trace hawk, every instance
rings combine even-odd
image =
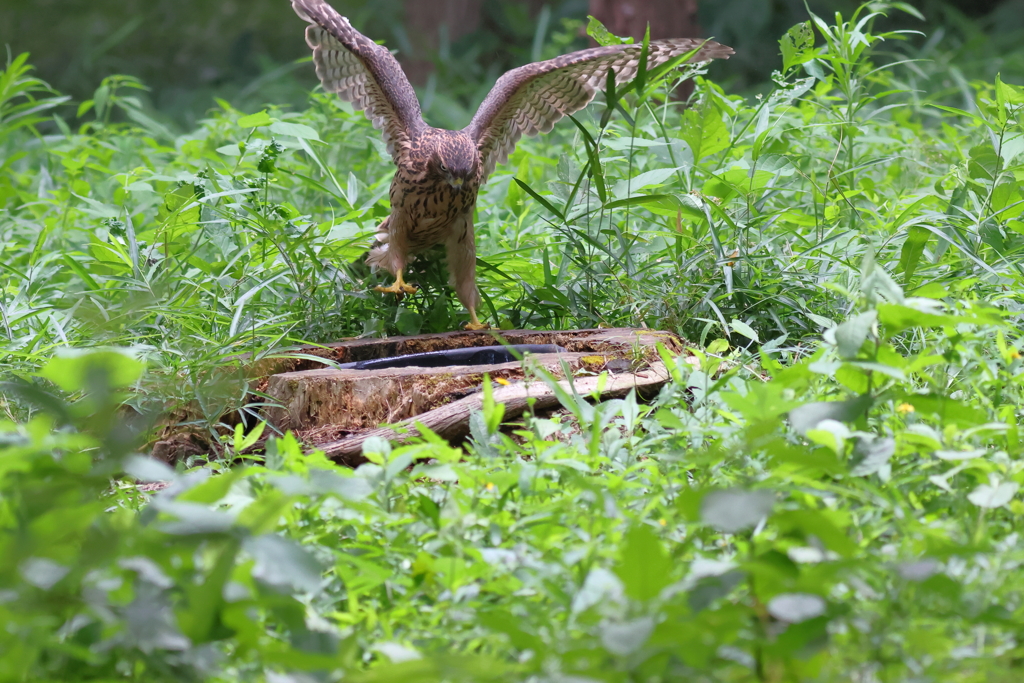
[[[336,94],[364,113],[381,133],[397,169],[390,188],[391,214],[381,223],[367,261],[372,267],[383,267],[396,277],[393,285],[376,289],[401,296],[417,290],[403,280],[403,270],[414,254],[444,242],[452,286],[471,317],[466,330],[488,329],[477,317],[480,299],[475,276],[476,264],[473,219],[478,190],[499,163],[504,163],[521,136],[549,132],[558,120],[585,107],[605,83],[611,69],[617,85],[631,81],[638,71],[642,45],[628,44],[591,48],[516,68],[501,75],[466,128],[456,131],[433,128],[424,122],[415,91],[392,53],[355,30],[347,19],[322,0],[291,0],[295,12],[308,23],[305,39],[312,50],[316,72],[325,90]],[[729,57],[734,50],[716,42],[693,39],[671,39],[649,41],[647,69],[696,49],[689,62]]]

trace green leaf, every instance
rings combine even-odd
[[[98,388],[96,382],[102,382],[111,387],[126,387],[134,383],[143,373],[145,366],[130,349],[62,349],[38,372],[39,376],[52,382],[65,391],[74,391]]]
[[[274,121],[270,126],[270,130],[273,134],[293,137],[308,140],[320,141],[320,137],[316,130],[303,124],[299,124],[280,121]]]
[[[518,178],[514,178],[515,182],[533,198],[541,204],[552,213],[564,222],[565,219],[563,214],[546,199],[537,193],[525,183]]]
[[[894,453],[896,445],[895,440],[887,436],[858,436],[853,454],[856,461],[850,471],[851,476],[865,476],[877,473],[885,467]]]
[[[709,491],[700,502],[700,514],[702,521],[720,531],[727,533],[735,533],[755,526],[770,513],[774,505],[775,493],[765,490],[756,490],[752,491],[738,488]]]
[[[616,83],[616,76],[614,69],[608,68],[605,78],[605,108],[602,114],[599,124],[601,130],[605,129],[610,121],[611,117],[616,109],[622,109],[620,98],[620,93],[618,93]]]
[[[785,531],[790,532],[798,529],[805,537],[813,536],[827,548],[845,557],[849,557],[857,553],[858,547],[834,521],[832,517],[825,512],[814,510],[787,510],[775,514],[772,519],[774,524]]]
[[[540,638],[524,629],[522,620],[506,610],[494,609],[481,612],[477,616],[477,621],[483,626],[494,633],[500,633],[507,636],[512,646],[521,651],[528,651],[538,652],[544,650],[544,645]]]
[[[631,206],[647,206],[660,204],[671,199],[671,195],[659,194],[654,194],[650,195],[639,195],[606,203],[602,208],[606,210],[611,210]]]
[[[847,359],[851,359],[857,357],[864,343],[868,338],[877,319],[877,311],[872,310],[853,316],[837,327],[834,334],[840,356]]]
[[[650,35],[650,26],[648,22],[645,29],[645,33],[641,45],[641,50],[637,67],[637,73],[634,80],[636,84],[635,88],[638,94],[642,94],[645,88],[647,81],[647,62],[649,53]]]
[[[807,62],[815,58],[816,54],[814,50],[814,35],[810,20],[797,24],[789,29],[779,42],[783,59],[783,73],[787,72],[791,68]]]
[[[185,599],[176,611],[179,626],[183,634],[196,644],[200,644],[222,639],[232,634],[221,623],[221,610],[224,604],[224,588],[231,575],[240,545],[239,541],[233,539],[221,544],[217,553],[209,553],[213,568],[200,582],[187,582],[182,586]]]
[[[630,196],[638,191],[649,187],[662,185],[678,171],[680,167],[669,167],[667,168],[657,168],[639,174],[629,179],[619,181],[614,187],[612,191],[612,196],[618,198]]]
[[[97,201],[86,196],[73,195],[87,204],[89,208],[85,210],[92,215],[98,217],[115,219],[121,216],[122,212],[117,207]]]
[[[1010,104],[1020,106],[1024,106],[1024,87],[1012,85],[1001,80],[1001,75],[997,74],[995,80],[995,89],[1000,102],[1004,104]]]
[[[699,105],[689,108],[685,111],[681,137],[689,146],[693,154],[694,160],[698,161],[710,155],[726,149],[729,145],[729,132],[718,109],[710,98],[703,98]]]
[[[165,194],[158,211],[158,215],[162,222],[164,243],[168,243],[193,228],[200,222],[202,215],[202,205],[200,201],[204,195],[202,189],[191,183],[184,182]]]
[[[985,181],[994,181],[1000,172],[1001,160],[992,144],[984,143],[971,148],[969,153],[968,174],[970,178]]]
[[[741,394],[736,391],[726,391],[721,394],[722,400],[731,408],[737,411],[748,421],[752,423],[763,422],[774,422],[781,415],[800,405],[798,401],[792,397],[792,393],[783,382],[772,382],[747,384],[747,394]]]
[[[654,630],[655,620],[650,615],[626,621],[605,621],[601,626],[601,642],[607,651],[618,657],[625,657],[633,654],[638,651],[646,644]]]
[[[62,260],[80,277],[90,290],[97,291],[100,287],[83,265],[78,262],[74,257],[69,254],[64,254]]]
[[[240,453],[252,446],[260,439],[267,425],[267,422],[259,422],[248,434],[244,434],[244,426],[240,424],[236,426],[234,442],[234,447],[235,453]]]
[[[346,590],[357,596],[367,594],[378,588],[392,577],[391,569],[374,561],[370,557],[351,555],[347,553],[339,553],[337,563],[334,569],[344,582]]]
[[[1015,218],[1024,212],[1024,197],[1021,192],[1020,182],[1002,181],[993,188],[991,202],[992,208],[999,216],[1000,220],[1007,220]]]
[[[905,394],[898,398],[899,403],[911,406],[917,414],[936,417],[940,424],[963,428],[980,425],[988,422],[988,416],[985,411],[977,406],[964,403],[939,394]]]
[[[265,109],[257,113],[239,118],[237,122],[237,125],[242,128],[252,128],[268,126],[276,121],[270,116]]]
[[[767,603],[768,614],[781,621],[794,624],[800,623],[820,616],[826,612],[827,604],[824,599],[817,595],[802,593],[789,593],[777,595]]]
[[[646,524],[635,524],[626,533],[620,548],[619,557],[614,570],[623,583],[627,596],[640,601],[646,601],[658,596],[662,590],[671,582],[672,563],[658,536]]]
[[[871,406],[873,401],[870,395],[863,395],[851,400],[818,402],[808,403],[790,411],[789,416],[791,425],[797,433],[804,434],[808,431],[815,428],[822,420],[833,420],[845,423],[854,422],[864,415]]]
[[[756,343],[759,343],[759,338],[755,330],[748,324],[740,320],[735,319],[730,322],[730,326],[733,331],[751,340]]]
[[[293,502],[293,498],[274,489],[263,490],[258,498],[247,506],[238,514],[236,522],[238,527],[248,529],[253,536],[268,533],[277,528],[282,514]]]
[[[499,659],[474,654],[470,655],[443,653],[437,653],[426,658],[375,666],[368,670],[358,670],[345,674],[345,680],[354,683],[433,683],[440,681],[456,681],[468,683],[485,683],[511,680],[522,676],[513,676],[519,668]]]
[[[1005,506],[1011,501],[1018,491],[1020,487],[1016,482],[1004,482],[997,484],[984,484],[977,487],[968,495],[968,499],[977,506],[983,508],[997,508]]]
[[[952,326],[964,323],[970,323],[984,325],[1001,325],[1005,322],[997,315],[980,312],[974,315],[957,315],[944,313],[939,301],[926,307],[925,299],[914,302],[914,306],[882,303],[877,306],[879,323],[883,324],[890,335],[895,334],[914,327],[925,328]]]
[[[489,435],[497,434],[503,419],[505,410],[505,404],[494,401],[493,392],[493,387],[489,375],[485,373],[482,384],[483,394],[482,412],[484,416],[485,422]]]
[[[876,304],[880,298],[902,304],[904,300],[904,294],[902,290],[886,270],[874,264],[873,260],[867,260],[862,275],[861,290],[870,306]]]
[[[582,134],[589,162],[588,166],[590,170],[598,196],[602,204],[607,201],[607,196],[603,165],[599,154],[599,150],[596,142],[593,138],[588,130],[574,117],[570,115],[569,118]],[[578,185],[573,192],[573,197],[578,189]],[[566,210],[570,209],[567,201]]]
[[[308,551],[295,542],[275,534],[266,534],[246,539],[243,549],[255,559],[256,563],[252,570],[252,577],[273,588],[306,593],[317,593],[321,584],[323,567]]]
[[[419,334],[422,330],[424,319],[422,315],[406,308],[400,308],[397,313],[395,323],[399,333],[403,335],[410,336]]]
[[[909,283],[912,279],[924,250],[931,235],[930,231],[919,226],[912,226],[908,231],[907,237],[902,248],[897,268],[897,272],[904,272],[904,283]]]
[[[621,38],[616,36],[609,32],[602,22],[601,22],[592,15],[588,15],[588,23],[586,29],[587,35],[595,40],[601,46],[628,44],[633,42],[631,38]]]
[[[190,502],[206,504],[211,504],[224,498],[234,484],[248,474],[248,468],[242,467],[237,467],[222,474],[209,477],[206,481],[191,488],[178,496],[177,500],[183,502]]]

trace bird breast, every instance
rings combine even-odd
[[[463,214],[474,211],[479,184],[475,179],[467,181],[461,189],[454,188],[445,180],[437,180],[423,174],[407,175],[400,170],[393,180],[390,199],[393,213],[403,213],[405,220],[391,222],[407,232],[401,241],[408,245],[411,251],[420,251],[445,241],[450,235],[452,227]]]

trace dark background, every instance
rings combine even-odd
[[[137,76],[150,86],[152,106],[184,126],[194,122],[220,97],[243,109],[269,102],[302,105],[307,90],[315,85],[311,65],[294,63],[309,55],[302,36],[304,23],[295,16],[287,0],[0,0],[0,41],[12,55],[29,51],[38,76],[78,100],[87,99],[103,77],[117,72]],[[589,12],[605,22],[614,33],[639,37],[649,20],[653,36],[711,36],[736,48],[738,54],[726,64],[716,64],[711,75],[735,92],[754,92],[765,87],[772,70],[779,67],[777,39],[792,25],[808,18],[802,0],[455,0],[334,0],[334,5],[364,33],[394,49],[419,90],[428,117],[453,124],[483,97],[493,80],[505,69],[588,45],[582,28]],[[924,31],[925,37],[911,36],[909,49],[939,50],[968,78],[991,78],[1001,70],[1004,80],[1020,82],[1024,67],[1024,0],[921,0],[910,3],[926,14],[926,23],[894,11],[888,25]],[[857,3],[845,0],[810,1],[811,8],[830,23],[836,10],[848,16]]]

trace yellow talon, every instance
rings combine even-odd
[[[405,294],[414,294],[419,290],[415,287],[407,284],[404,280],[401,271],[397,275],[395,283],[389,287],[379,286],[375,287],[375,291],[394,294],[400,297]]]
[[[471,317],[471,321],[466,325],[464,329],[470,331],[477,331],[490,329],[490,324],[482,323],[478,320],[476,312],[474,308],[470,308],[469,310]]]

